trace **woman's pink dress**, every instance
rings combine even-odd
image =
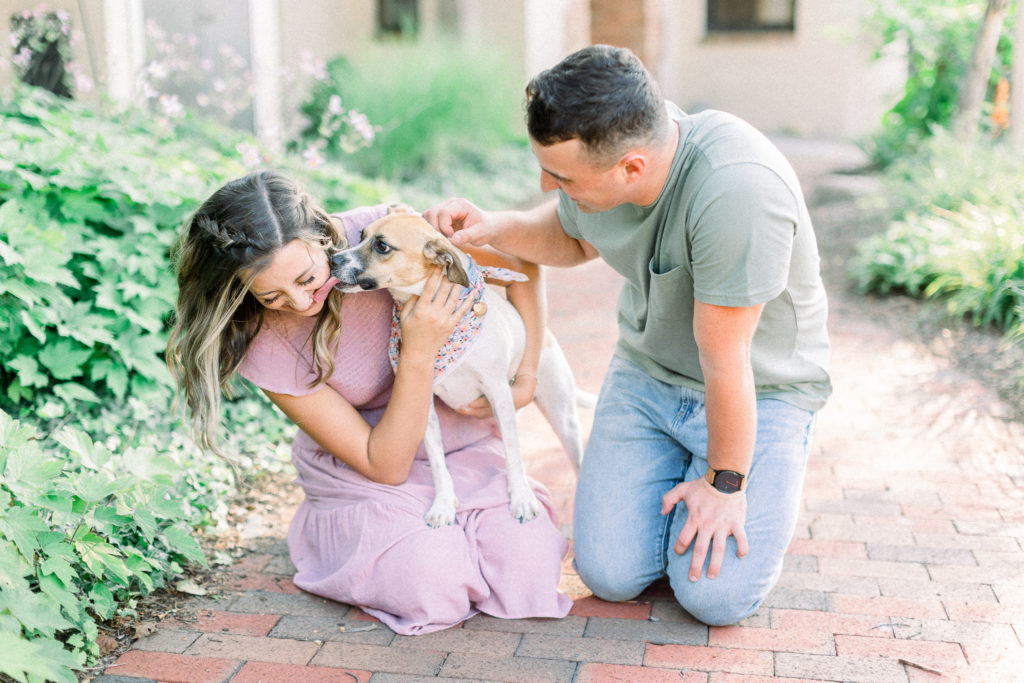
[[[293,444],[292,456],[305,497],[292,522],[287,540],[296,572],[294,583],[307,592],[358,606],[401,634],[422,634],[450,627],[480,612],[503,618],[566,616],[572,603],[556,589],[567,542],[559,531],[546,489],[533,484],[547,511],[528,523],[519,523],[510,514],[502,444],[493,421],[462,416],[436,400],[447,458],[459,504],[455,525],[430,529],[423,518],[434,497],[433,479],[421,444],[405,484],[391,486],[372,482],[327,453],[300,429]],[[342,330],[335,357],[335,371],[326,384],[347,399],[371,425],[378,423],[392,391],[393,375],[387,355],[392,303],[386,290],[344,296]],[[309,395],[313,375],[309,339],[314,320],[291,314],[267,311],[265,322],[248,351],[239,372],[262,389],[292,395]],[[382,206],[340,214],[352,245],[363,227],[386,212]]]

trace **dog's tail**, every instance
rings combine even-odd
[[[597,399],[597,395],[591,392],[586,391],[576,386],[575,393],[575,400],[578,407],[586,409],[593,409],[596,405]]]

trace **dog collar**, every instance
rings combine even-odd
[[[440,349],[435,359],[433,383],[437,383],[460,363],[482,331],[487,307],[480,310],[486,278],[511,282],[529,280],[524,274],[506,268],[478,266],[470,256],[467,270],[470,286],[463,289],[459,299],[460,304],[470,297],[476,302],[467,314],[461,319],[450,337]],[[400,316],[402,305],[395,301],[393,307],[392,321],[388,349],[388,356],[393,370],[397,370],[400,353],[401,337]]]

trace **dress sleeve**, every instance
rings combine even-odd
[[[282,329],[281,321],[274,319],[274,315],[270,315],[251,343],[238,370],[239,374],[260,388],[269,392],[298,396],[309,395],[321,387],[310,386],[315,377],[311,364],[311,348],[307,342],[309,333],[288,334],[288,329]]]
[[[371,223],[387,214],[387,205],[381,205],[362,207],[333,215],[340,219],[345,227],[346,235],[349,247],[353,246],[360,242],[362,229]]]

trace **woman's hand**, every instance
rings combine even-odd
[[[401,312],[402,342],[401,357],[413,356],[418,359],[433,359],[449,337],[461,318],[468,313],[473,303],[473,297],[467,297],[460,305],[459,298],[462,287],[444,278],[440,268],[435,268],[427,279],[420,296],[411,298],[403,307]]]

